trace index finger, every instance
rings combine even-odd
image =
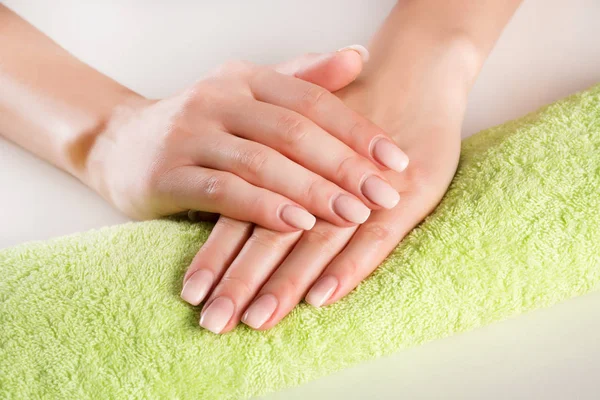
[[[330,305],[345,296],[353,290],[377,268],[394,249],[403,238],[431,212],[435,204],[416,193],[407,193],[404,197],[404,201],[392,210],[383,210],[373,214],[367,222],[360,226],[348,244],[335,258],[323,272],[320,278],[315,282],[305,298],[306,302],[317,307]]]
[[[250,80],[250,88],[255,98],[260,101],[276,105],[295,111],[308,118],[332,135],[346,144],[359,154],[379,165],[400,172],[408,166],[408,157],[388,136],[384,131],[369,120],[352,110],[333,94],[321,87],[297,78],[286,76],[270,69],[265,68],[257,71]]]

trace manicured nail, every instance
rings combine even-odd
[[[379,205],[387,209],[390,209],[396,206],[400,199],[399,193],[391,186],[377,176],[369,176],[363,183],[361,189],[364,196],[374,203]]]
[[[333,209],[336,214],[350,222],[358,224],[365,222],[368,218],[370,214],[370,209],[366,207],[363,203],[358,200],[346,195],[339,195],[333,203]]]
[[[190,304],[195,305],[200,304],[207,294],[213,283],[214,277],[210,271],[201,269],[192,274],[184,284],[181,294],[182,299]]]
[[[316,218],[311,214],[299,207],[292,205],[285,205],[282,210],[280,214],[281,219],[288,224],[296,228],[303,230],[309,230],[313,227],[316,222]]]
[[[223,330],[231,318],[234,312],[234,304],[229,298],[223,297],[217,297],[202,314],[200,321],[200,326],[217,334]]]
[[[309,293],[305,296],[305,301],[315,307],[319,307],[325,303],[331,296],[338,286],[339,282],[335,277],[331,276],[326,277],[322,278],[310,289]]]
[[[355,44],[356,45],[352,45],[344,47],[336,51],[340,52],[348,50],[352,50],[358,52],[362,59],[365,63],[369,60],[370,56],[369,52],[365,47],[361,45]]]
[[[385,138],[381,138],[376,141],[372,147],[372,155],[378,162],[395,171],[400,172],[404,171],[408,165],[409,159],[407,155],[391,141]]]
[[[263,295],[250,306],[242,318],[242,322],[255,329],[259,328],[271,317],[278,305],[277,298],[271,294]]]

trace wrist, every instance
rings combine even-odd
[[[406,78],[410,76],[414,78],[431,74],[436,69],[439,73],[441,79],[444,75],[456,83],[456,87],[466,93],[470,90],[480,71],[486,56],[481,50],[468,36],[459,32],[443,35],[437,35],[430,31],[409,28],[398,33],[392,37],[380,38],[376,36],[370,48],[371,60],[365,67],[358,80],[360,84],[375,85],[379,84],[388,91],[409,85]]]
[[[460,125],[466,106],[469,92],[480,70],[483,59],[478,50],[469,39],[459,35],[435,39],[419,37],[413,32],[403,32],[401,37],[397,37],[395,42],[384,47],[375,41],[371,54],[373,57],[357,81],[339,93],[349,105],[367,115],[376,123],[386,130],[398,131],[397,126],[400,117],[416,103],[424,104],[431,111],[447,110],[448,120]],[[394,50],[385,53],[386,47]]]
[[[109,92],[105,92],[92,107],[87,107],[81,112],[83,116],[78,123],[73,123],[70,127],[70,131],[62,145],[62,151],[65,169],[85,184],[106,198],[107,194],[104,176],[108,159],[108,152],[111,146],[110,132],[115,131],[115,126],[124,120],[124,115],[129,115],[142,104],[149,102],[144,97],[119,85]]]

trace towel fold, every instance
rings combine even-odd
[[[320,310],[302,303],[274,329],[260,333],[241,325],[229,334],[215,335],[198,327],[199,309],[188,305],[179,298],[183,273],[212,226],[165,220],[128,224],[0,251],[0,398],[166,398],[229,399],[246,398],[302,383],[357,363],[561,301],[600,287],[600,85],[522,118],[480,133],[464,141],[458,172],[439,208],[398,246],[377,271],[344,300]]]

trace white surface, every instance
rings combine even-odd
[[[365,43],[392,6],[394,1],[340,0],[223,2],[195,1],[152,2],[137,0],[95,2],[70,0],[41,1],[4,1],[76,55],[100,70],[145,95],[154,97],[165,96],[191,83],[214,66],[229,59],[247,59],[257,62],[275,62],[307,51],[328,51],[354,43]],[[600,292],[478,330],[439,341],[356,367],[286,392],[269,396],[274,399],[385,398],[598,398],[600,394],[600,342],[597,337],[600,326]],[[600,81],[600,3],[596,0],[528,0],[519,10],[488,61],[472,93],[465,123],[464,136],[536,109],[540,106]],[[97,196],[68,175],[58,171],[0,139],[0,248],[31,240],[38,240],[126,221]]]

